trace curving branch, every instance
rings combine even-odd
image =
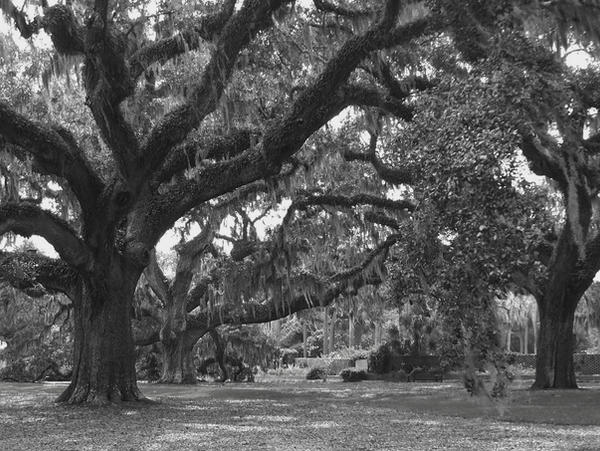
[[[343,88],[343,95],[349,105],[376,107],[406,121],[412,120],[413,116],[413,108],[404,104],[403,100],[394,96],[385,94],[376,89],[365,86],[354,85],[348,85]]]
[[[214,14],[201,17],[198,22],[192,29],[183,31],[175,36],[163,39],[143,47],[131,56],[130,61],[130,71],[131,77],[135,80],[152,64],[158,62],[164,62],[188,51],[198,49],[202,40],[207,41],[213,40],[221,31],[234,12],[236,0],[225,0],[222,9]]]
[[[27,202],[11,202],[0,205],[0,235],[10,231],[25,236],[36,234],[45,238],[56,250],[64,261],[75,268],[86,270],[91,267],[93,259],[92,254],[84,243],[67,223],[51,213],[42,209],[35,204]]]
[[[280,172],[282,164],[293,156],[310,136],[349,105],[342,88],[350,74],[360,62],[374,50],[408,42],[427,31],[428,23],[427,18],[393,28],[399,5],[398,1],[389,1],[383,18],[363,35],[351,38],[342,47],[312,84],[301,92],[285,115],[265,130],[262,141],[237,156],[225,161],[214,163],[198,173],[193,180],[182,180],[159,197],[155,197],[144,207],[148,212],[140,212],[141,217],[152,216],[152,228],[132,227],[130,232],[152,247],[156,241],[176,220],[190,210],[204,202],[261,179],[274,176]],[[163,125],[174,121],[168,129],[160,130],[162,126],[158,125],[147,146],[155,147],[159,154],[183,138],[183,130],[178,130],[176,118],[183,110],[176,110],[173,116],[167,117]],[[397,171],[389,171],[388,178],[402,184]],[[223,32],[224,37],[229,26]]]
[[[403,200],[392,200],[368,194],[362,193],[352,196],[346,196],[329,194],[325,195],[313,195],[307,194],[301,195],[299,199],[293,201],[286,213],[282,222],[284,226],[290,222],[293,217],[295,212],[305,210],[311,206],[329,206],[345,208],[350,208],[361,205],[366,205],[393,210],[413,212],[416,207],[411,201]]]
[[[7,142],[15,145],[17,149],[33,157],[34,169],[40,173],[53,175],[66,179],[79,202],[84,214],[94,214],[97,199],[103,188],[103,183],[99,176],[92,167],[84,153],[77,144],[73,136],[63,128],[49,126],[33,121],[14,111],[6,104],[0,101],[0,136]],[[19,152],[15,152],[15,156],[20,157]]]
[[[378,135],[374,133],[371,133],[369,147],[367,152],[355,152],[349,149],[346,149],[343,154],[343,158],[347,161],[359,161],[372,164],[373,167],[379,176],[386,182],[398,185],[405,184],[412,184],[414,181],[414,173],[408,168],[404,167],[394,168],[387,165],[378,158],[376,151]]]
[[[236,305],[228,304],[218,307],[213,311],[206,309],[195,311],[188,315],[187,324],[187,330],[198,330],[204,332],[225,324],[252,324],[268,322],[285,317],[296,312],[316,307],[329,305],[342,294],[349,290],[354,291],[365,285],[377,285],[382,282],[381,277],[368,271],[376,258],[385,258],[390,248],[400,239],[400,235],[394,235],[367,254],[362,262],[354,267],[330,277],[323,288],[317,292],[305,293],[293,296],[288,301],[282,302],[280,298],[272,298],[263,303],[253,302]]]
[[[357,18],[367,18],[373,16],[375,12],[370,9],[354,9],[341,6],[325,0],[313,0],[316,9],[323,12],[328,13],[332,13],[344,17],[356,19]]]
[[[12,286],[25,292],[35,297],[41,296],[47,292],[61,292],[67,295],[73,302],[77,302],[75,293],[80,282],[78,273],[69,265],[63,261],[50,258],[34,252],[0,252],[0,280],[7,282]]]
[[[560,162],[555,156],[552,151],[543,144],[533,133],[521,132],[522,140],[521,150],[529,162],[531,169],[535,174],[548,177],[558,182],[563,192],[568,184],[565,174]],[[552,141],[546,140],[548,146],[552,144]]]
[[[167,157],[155,177],[155,183],[160,183],[168,181],[174,175],[186,169],[190,169],[195,167],[203,160],[225,160],[240,154],[252,145],[253,132],[249,130],[244,129],[242,130],[235,130],[227,135],[204,134],[201,138],[189,140],[174,148]]]
[[[216,107],[226,86],[229,82],[238,55],[259,32],[267,28],[271,23],[271,13],[288,0],[245,0],[240,10],[235,13],[225,24],[215,44],[215,48],[200,80],[191,93],[187,102],[167,114],[163,118],[151,131],[142,149],[147,176],[154,173],[171,150],[175,146],[184,140],[190,131],[199,125]]]

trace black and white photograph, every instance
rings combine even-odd
[[[361,451],[400,450],[600,450],[600,0],[0,0],[0,451],[190,450]]]

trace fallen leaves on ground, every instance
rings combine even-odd
[[[596,385],[581,391],[530,392],[518,387],[508,400],[496,405],[469,398],[457,381],[442,384],[377,382],[344,383],[335,378],[324,382],[270,380],[253,384],[199,384],[195,386],[171,386],[140,384],[144,394],[158,402],[154,404],[126,403],[116,406],[90,408],[57,405],[52,401],[65,388],[65,384],[0,384],[0,450],[129,450],[200,449],[213,450],[249,449],[272,450],[493,450],[600,449],[600,415],[596,406],[600,404],[600,390]]]

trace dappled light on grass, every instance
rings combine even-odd
[[[487,449],[600,449],[600,413],[596,412],[600,399],[600,389],[571,392],[533,392],[522,390],[513,393],[507,405],[507,411],[503,422],[495,410],[468,396],[458,381],[440,384],[370,382],[342,384],[335,379],[322,384],[291,383],[247,384],[204,384],[193,387],[143,385],[144,394],[159,401],[154,405],[127,404],[95,408],[71,408],[54,404],[53,400],[63,388],[44,384],[29,385],[20,393],[21,384],[0,384],[0,449],[23,450],[67,449],[76,450],[111,449],[161,450],[296,449],[375,449],[379,450],[412,449],[476,450]],[[557,423],[582,421],[595,426],[542,424],[554,417]]]

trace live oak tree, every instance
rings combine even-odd
[[[47,122],[36,122],[0,101],[0,133],[5,151],[32,160],[32,170],[53,176],[78,199],[78,229],[38,205],[22,200],[4,203],[0,208],[0,230],[24,235],[39,234],[49,241],[61,257],[56,262],[39,256],[3,254],[2,267],[4,277],[21,286],[36,283],[67,293],[73,302],[75,327],[74,371],[71,384],[58,399],[67,403],[99,402],[141,399],[134,372],[134,346],[130,319],[134,289],[149,259],[151,250],[167,229],[192,209],[219,196],[262,179],[277,176],[312,134],[351,104],[378,106],[408,116],[409,108],[402,105],[403,100],[373,85],[358,84],[352,75],[359,64],[377,51],[402,45],[425,33],[430,22],[426,14],[398,19],[403,6],[400,1],[390,1],[364,12],[361,22],[319,63],[315,75],[305,80],[292,99],[282,99],[256,136],[247,134],[245,143],[219,146],[233,136],[222,133],[212,141],[187,139],[196,128],[201,136],[210,138],[211,131],[202,126],[215,111],[233,78],[245,76],[242,54],[250,56],[269,37],[279,33],[273,22],[284,21],[291,2],[280,0],[225,1],[214,14],[200,15],[176,24],[180,29],[170,36],[133,44],[128,38],[130,25],[124,26],[106,0],[93,1],[83,16],[69,5],[42,6],[40,15],[31,21],[8,0],[0,4],[24,39],[43,30],[49,35],[58,54],[79,56],[83,61],[82,73],[86,102],[103,142],[100,147],[110,152],[101,169],[90,160],[94,152],[76,139],[71,131]],[[132,125],[134,118],[129,112],[142,88],[141,76],[151,83],[151,68],[206,45],[208,56],[200,74],[185,89],[185,98],[158,120],[146,124],[147,130]]]
[[[391,247],[400,237],[391,229],[369,222],[368,217],[375,212],[398,221],[415,207],[409,200],[392,200],[385,197],[386,186],[374,179],[365,184],[360,181],[362,171],[335,155],[320,157],[320,162],[296,180],[294,190],[278,190],[292,196],[287,209],[280,211],[281,222],[259,239],[255,225],[270,212],[271,196],[278,193],[261,194],[251,202],[246,198],[226,199],[211,207],[212,214],[217,216],[216,223],[203,222],[200,235],[176,247],[178,255],[174,278],[170,283],[154,258],[144,272],[144,290],[139,309],[141,322],[137,342],[147,344],[160,340],[163,351],[163,371],[161,382],[193,383],[196,379],[192,350],[197,341],[220,326],[269,322],[306,309],[328,306],[341,295],[355,293],[364,285],[382,283],[383,263]],[[223,216],[220,209],[235,206],[231,213],[237,218],[229,236],[216,232]],[[301,154],[302,158],[321,154],[320,146],[311,142]],[[232,249],[227,255],[218,248],[217,240],[228,242]],[[376,228],[386,238],[382,240],[375,236]],[[255,213],[245,212],[247,208],[255,209]],[[372,185],[369,190],[360,185]]]

